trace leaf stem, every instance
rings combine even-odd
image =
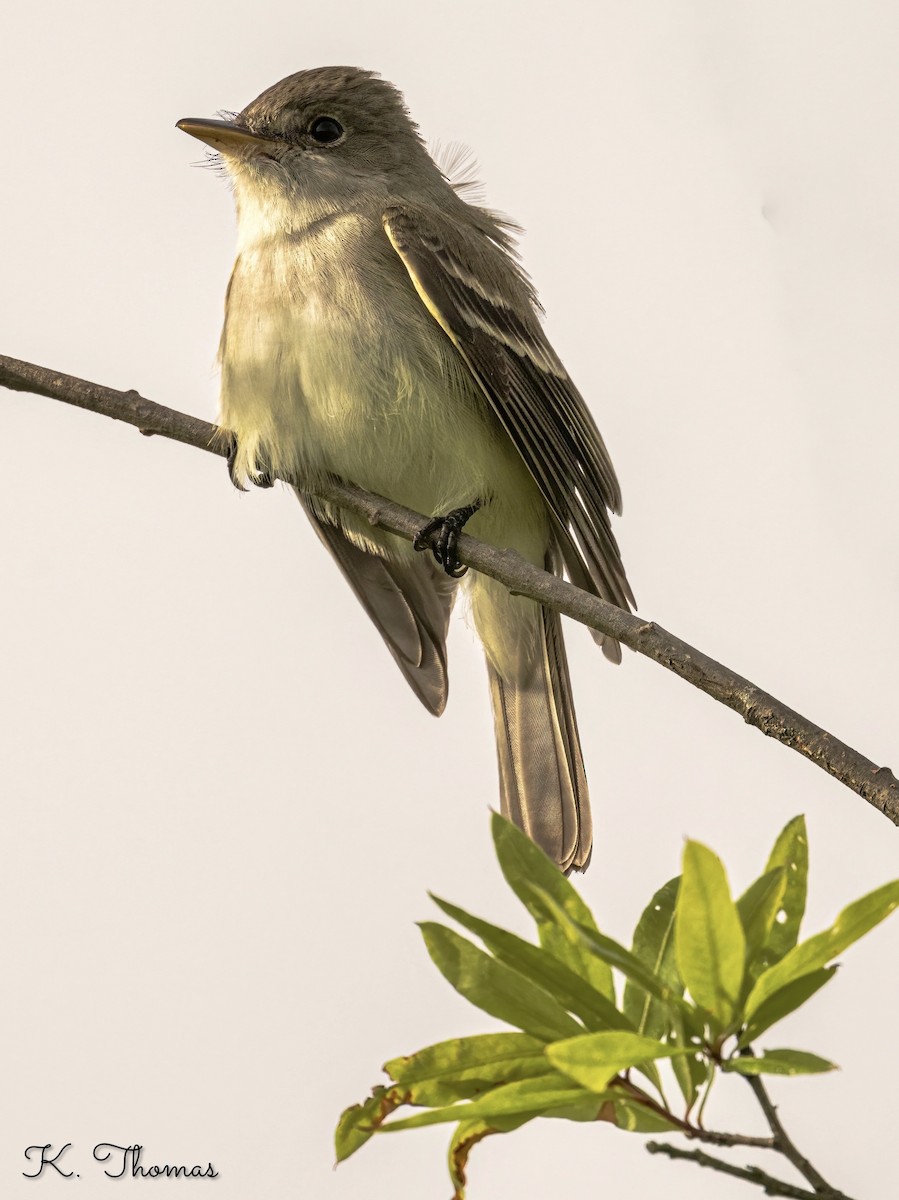
[[[703,1118],[705,1109],[715,1078],[717,1067],[717,1063],[713,1057],[710,1061],[710,1071],[703,1096],[699,1106],[696,1118],[696,1126],[700,1132],[703,1130]]]

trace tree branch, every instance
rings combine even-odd
[[[762,1109],[773,1135],[775,1149],[790,1161],[794,1166],[812,1186],[816,1197],[825,1197],[829,1200],[850,1200],[845,1195],[832,1187],[793,1143],[780,1120],[776,1108],[768,1095],[762,1079],[758,1076],[745,1076],[746,1081],[752,1089]]]
[[[655,624],[641,619],[527,563],[516,551],[496,549],[463,533],[458,542],[458,557],[463,563],[505,584],[513,593],[526,596],[607,635],[656,662],[741,715],[746,722],[813,761],[899,826],[899,782],[888,768],[880,767],[751,683]],[[224,457],[227,448],[215,425],[146,400],[134,391],[122,392],[0,355],[0,386],[53,398],[134,425],[145,435],[160,435]],[[362,516],[371,523],[410,541],[429,518],[387,500],[336,480],[316,493]]]
[[[772,1136],[765,1138],[706,1131],[689,1126],[673,1117],[673,1123],[680,1125],[687,1137],[723,1146],[751,1146],[772,1150],[786,1158],[811,1186],[812,1191],[778,1180],[755,1166],[737,1167],[702,1151],[684,1151],[665,1143],[649,1142],[646,1148],[650,1153],[662,1153],[672,1157],[695,1162],[699,1165],[726,1173],[761,1186],[767,1194],[810,1200],[851,1200],[848,1196],[831,1185],[799,1150],[788,1135],[760,1078],[756,1076],[746,1076],[767,1120]],[[751,1048],[742,1053],[752,1057]]]
[[[821,1200],[825,1198],[850,1200],[841,1193],[811,1191],[778,1179],[757,1167],[742,1167],[736,1166],[700,1150],[684,1150],[669,1144],[651,1141],[646,1144],[646,1151],[652,1154],[662,1154],[674,1159],[691,1161],[703,1166],[744,1180],[762,1187],[765,1193],[771,1196],[785,1197],[789,1200]]]

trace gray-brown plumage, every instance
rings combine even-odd
[[[308,514],[420,700],[436,714],[446,701],[446,631],[457,583],[411,547],[309,496],[317,481],[331,473],[425,513],[479,505],[467,529],[495,545],[514,547],[533,564],[568,573],[573,582],[627,609],[633,602],[608,517],[620,509],[620,491],[607,451],[590,413],[542,331],[536,297],[514,254],[511,225],[486,209],[465,202],[431,159],[395,88],[368,72],[342,67],[299,72],[266,91],[231,122],[184,121],[180,126],[219,150],[234,183],[239,222],[238,255],[229,289],[222,341],[222,424],[237,436],[236,476],[251,479],[269,466],[294,480]],[[475,624],[485,647],[496,728],[503,809],[566,870],[586,866],[593,842],[589,803],[559,618],[484,577],[466,577]],[[620,647],[607,639],[603,651],[617,661]]]

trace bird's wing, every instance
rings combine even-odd
[[[585,403],[547,340],[532,306],[530,291],[508,256],[482,231],[465,229],[440,214],[395,205],[384,212],[384,228],[422,301],[458,351],[520,453],[552,513],[565,566],[573,582],[626,610],[635,605],[609,521],[609,511],[620,512],[620,489],[605,445]],[[607,638],[603,646],[608,657],[620,659],[618,644]]]
[[[391,562],[355,545],[338,526],[322,520],[309,499],[297,489],[297,494],[318,536],[331,553],[365,610],[378,629],[403,674],[422,703],[435,715],[440,715],[445,707],[447,695],[446,635],[456,591],[456,581],[445,574],[428,555]]]

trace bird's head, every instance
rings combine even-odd
[[[201,140],[217,152],[234,183],[239,207],[264,203],[271,209],[281,209],[283,200],[296,217],[305,209],[312,220],[315,210],[351,209],[359,196],[389,195],[395,201],[435,187],[447,187],[444,178],[432,161],[397,89],[372,72],[350,67],[325,67],[298,72],[267,89],[242,111],[224,120],[189,118],[178,121],[178,128]]]

